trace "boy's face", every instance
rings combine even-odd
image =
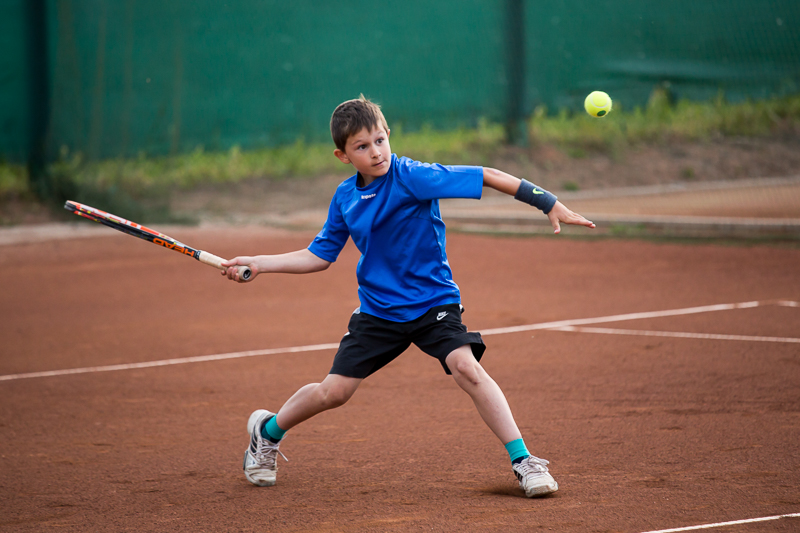
[[[391,150],[389,142],[390,130],[385,129],[381,126],[377,126],[370,130],[364,129],[348,138],[344,151],[336,149],[333,154],[345,164],[352,164],[361,175],[370,181],[384,175],[388,172],[391,159]]]

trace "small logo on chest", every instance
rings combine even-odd
[[[376,195],[376,193],[372,193],[374,194],[365,195],[361,195],[361,199],[365,199],[365,200],[374,198]]]

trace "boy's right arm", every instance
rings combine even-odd
[[[223,262],[222,265],[227,269],[221,273],[234,281],[242,283],[249,282],[256,278],[259,273],[291,273],[300,274],[316,272],[327,269],[331,263],[319,257],[306,249],[293,252],[275,255],[241,256]],[[237,266],[249,266],[252,272],[251,277],[246,281],[239,278]]]

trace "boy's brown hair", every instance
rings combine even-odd
[[[382,127],[388,131],[388,125],[379,105],[370,101],[361,94],[359,98],[346,101],[337,106],[332,115],[330,125],[331,133],[334,143],[339,150],[345,151],[345,146],[349,137],[356,134],[365,128],[370,131],[376,127]]]

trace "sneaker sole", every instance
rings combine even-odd
[[[544,485],[531,488],[526,491],[526,497],[531,498],[537,497],[541,497],[558,491],[558,485],[555,481],[553,485]]]

